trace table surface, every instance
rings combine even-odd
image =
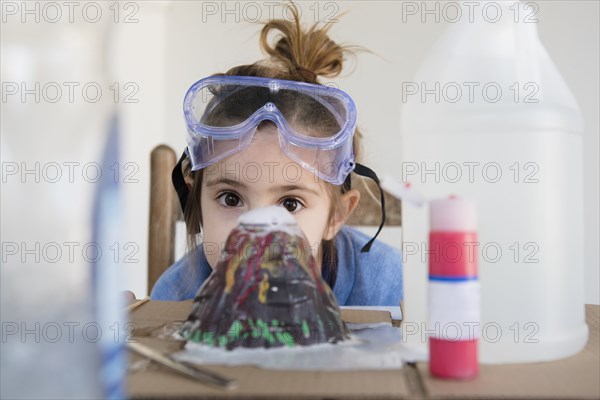
[[[208,387],[173,373],[163,367],[151,363],[136,355],[130,356],[129,391],[131,398],[214,398],[234,396],[239,397],[280,398],[290,397],[299,398],[517,398],[585,398],[600,399],[599,305],[586,305],[586,318],[589,329],[589,338],[585,348],[576,355],[556,361],[535,363],[502,365],[480,365],[479,377],[471,381],[450,381],[433,378],[428,372],[428,362],[418,362],[396,370],[327,372],[323,371],[282,371],[266,370],[251,366],[241,367],[209,366],[209,369],[237,380],[239,385],[234,391],[225,391]],[[185,321],[191,306],[190,302],[156,302],[150,301],[132,312],[131,319],[136,327],[134,338],[147,345],[165,353],[177,352],[183,344],[170,338],[165,328],[177,321]],[[391,320],[390,314],[383,311],[362,311],[361,318],[374,321]],[[351,321],[357,310],[343,310],[344,319]]]

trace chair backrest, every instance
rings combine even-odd
[[[150,292],[155,283],[163,272],[175,261],[175,222],[183,218],[176,192],[172,186],[171,175],[173,169],[177,162],[177,156],[173,149],[166,145],[159,145],[152,150],[151,155],[150,202],[148,251],[148,292]],[[361,192],[361,201],[347,222],[349,225],[362,226],[378,226],[381,220],[378,189],[374,183],[367,179],[357,182],[354,178],[352,186]],[[401,226],[401,201],[384,192],[386,205],[386,226]]]
[[[151,155],[150,200],[149,223],[148,252],[148,273],[147,284],[149,293],[160,276],[174,261],[175,224],[177,220],[183,218],[176,192],[172,186],[171,173],[177,162],[177,157],[173,149],[166,145],[159,145],[152,150]]]

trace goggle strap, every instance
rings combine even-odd
[[[177,193],[178,197],[181,207],[182,212],[186,213],[185,212],[186,205],[189,194],[189,190],[185,181],[183,174],[182,167],[183,161],[187,156],[185,150],[174,168],[171,176],[173,185]]]
[[[370,249],[373,243],[381,231],[384,225],[386,218],[385,204],[384,193],[380,185],[380,182],[375,172],[369,168],[361,164],[357,163],[356,164],[353,172],[359,175],[367,177],[373,180],[377,185],[380,193],[381,211],[382,216],[380,225],[375,235],[365,244],[361,250],[361,252],[369,252]]]

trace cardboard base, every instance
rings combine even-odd
[[[334,372],[280,371],[266,370],[254,367],[234,367],[212,366],[206,368],[235,379],[239,387],[232,391],[221,390],[202,385],[155,364],[142,364],[143,366],[130,373],[128,381],[129,394],[133,398],[194,398],[231,396],[240,397],[281,398],[289,396],[307,398],[387,397],[391,394],[403,396],[410,393],[409,386],[402,370]],[[158,338],[163,335],[165,325],[178,321],[185,321],[191,308],[192,302],[168,302],[150,301],[134,311],[130,317],[135,326],[133,339],[165,353],[173,353],[183,346],[183,342]],[[343,321],[357,323],[391,322],[390,312],[380,311],[342,310]],[[135,354],[130,354],[130,365],[139,365],[143,358]]]
[[[314,371],[274,371],[251,367],[234,367],[210,366],[206,368],[238,380],[238,389],[227,391],[208,387],[149,362],[134,354],[130,355],[131,370],[128,379],[128,390],[131,398],[160,399],[237,397],[248,398],[406,398],[582,398],[600,399],[600,384],[599,323],[600,305],[586,305],[587,321],[590,333],[588,342],[583,350],[576,355],[559,361],[509,365],[481,365],[477,379],[466,381],[456,381],[431,378],[428,362],[407,365],[399,370],[334,372]],[[135,326],[133,339],[165,353],[172,353],[179,350],[184,344],[171,338],[165,328],[186,320],[191,307],[191,302],[167,302],[149,301],[132,312],[131,319]],[[389,311],[365,311],[353,310],[342,310],[343,321],[359,323],[392,322]]]

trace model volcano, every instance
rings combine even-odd
[[[237,227],[229,235],[220,261],[211,275],[200,288],[194,300],[191,313],[181,329],[181,334],[190,341],[231,349],[238,347],[272,347],[306,345],[321,343],[334,343],[349,338],[349,332],[341,319],[339,307],[331,290],[322,278],[311,252],[308,242],[291,215],[280,207],[270,207],[254,210],[241,216]]]

